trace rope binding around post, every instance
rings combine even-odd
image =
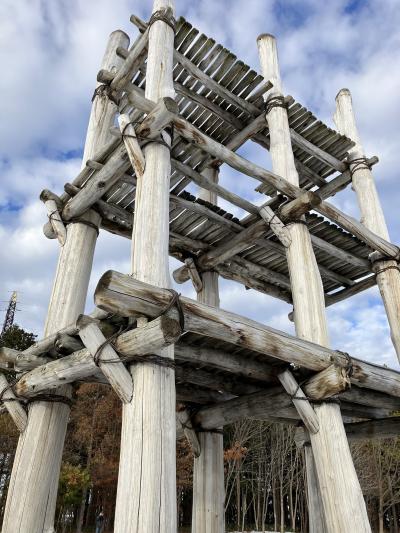
[[[271,97],[267,99],[265,103],[265,107],[264,107],[266,115],[268,115],[271,110],[276,107],[281,107],[279,108],[287,109],[287,104],[283,95],[277,95]]]

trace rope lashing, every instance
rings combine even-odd
[[[119,101],[115,96],[114,92],[109,84],[105,83],[101,83],[103,84],[98,85],[94,91],[91,101],[93,102],[97,96],[101,97],[105,96],[106,97],[117,106],[119,105]]]
[[[353,361],[349,353],[343,351],[337,350],[336,351],[337,353],[345,357],[347,361],[346,366],[345,368],[347,377],[349,378],[353,375],[354,371],[354,368]]]
[[[156,11],[152,14],[148,24],[149,27],[157,21],[162,21],[166,23],[169,27],[173,29],[174,33],[176,32],[176,21],[172,14],[172,12],[171,8],[167,8],[166,10],[160,10]]]
[[[99,233],[99,229],[97,225],[92,222],[86,220],[79,217],[75,217],[63,223],[65,224],[65,225],[78,223],[81,224],[85,225],[95,230],[97,234],[98,237]]]
[[[122,352],[116,348],[113,342],[117,337],[131,329],[133,327],[129,324],[126,328],[121,328],[102,343],[97,349],[93,357],[94,364],[99,367],[100,363],[106,363],[113,364],[120,363],[121,359],[100,359],[103,349],[109,344],[116,352],[120,356],[128,358],[130,363],[149,363],[168,368],[175,368],[175,361],[166,357],[160,356],[156,354],[148,354],[141,356],[135,356],[131,354]],[[172,289],[166,289],[171,293],[172,297],[168,304],[158,316],[154,317],[154,320],[165,314],[174,307],[177,308],[179,316],[179,324],[182,332],[184,329],[184,315],[180,299],[180,294]]]
[[[13,402],[19,402],[25,405],[29,405],[31,403],[41,401],[52,403],[63,403],[71,407],[73,403],[71,399],[65,396],[57,394],[38,394],[31,398],[16,394],[13,388],[21,379],[16,379],[11,382],[5,387],[4,387],[0,393],[0,403]],[[4,398],[4,394],[10,389],[16,396],[16,398]]]
[[[399,265],[389,265],[384,267],[383,267],[375,272],[375,277],[376,279],[378,275],[388,270],[396,270],[400,272],[400,268]]]
[[[371,170],[371,166],[368,162],[368,160],[364,157],[359,157],[361,158],[356,158],[348,162],[351,179],[357,171],[362,170]]]
[[[303,391],[304,396],[297,396],[298,392],[305,383],[307,382],[308,378],[297,384],[297,387],[293,394],[287,393],[292,401],[295,400],[308,401],[309,403],[317,405],[325,403],[334,403],[340,405],[340,401],[339,398],[335,397],[327,398],[318,400],[310,397],[304,394],[304,392]]]
[[[125,133],[128,126],[140,125],[142,121],[133,121],[127,123],[124,127],[121,132],[122,137],[133,138],[138,140],[142,140],[141,148],[143,148],[149,144],[153,143],[162,145],[171,150],[171,147],[161,136],[155,139],[150,139],[135,132],[135,135],[129,133]],[[171,140],[171,145],[173,140],[173,128],[170,128],[171,131],[169,133]]]
[[[266,115],[268,115],[271,110],[276,107],[287,109],[287,104],[283,95],[276,95],[278,96],[273,96],[268,99],[265,103],[265,107],[264,107]]]

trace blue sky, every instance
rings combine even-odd
[[[64,183],[74,178],[78,171],[95,80],[108,34],[119,27],[135,38],[136,30],[129,22],[131,12],[148,19],[152,4],[151,0],[60,0],[56,2],[48,0],[3,0],[0,4],[0,56],[3,74],[0,79],[0,245],[1,253],[0,300],[6,300],[13,289],[21,292],[17,323],[41,335],[57,257],[58,244],[43,237],[42,226],[46,219],[44,207],[38,200],[39,193],[45,187],[60,193]],[[341,87],[348,87],[352,92],[360,131],[367,155],[378,155],[380,159],[375,175],[393,241],[400,242],[400,224],[398,220],[398,206],[400,199],[397,165],[400,143],[398,134],[400,81],[400,3],[396,0],[364,1],[278,0],[199,0],[195,2],[177,0],[177,15],[183,15],[203,32],[228,47],[241,59],[259,71],[256,40],[259,33],[268,32],[277,35],[284,90],[308,107],[331,126],[335,95]],[[332,346],[363,358],[397,367],[383,308],[377,290],[373,289],[353,299],[331,307],[328,311]],[[241,313],[278,328],[293,331],[286,314],[291,310],[287,305],[232,283],[221,282],[221,302],[223,307]],[[129,241],[101,232],[96,252],[87,308],[92,307],[92,294],[97,281],[105,270],[112,268],[125,272],[129,271]],[[223,183],[254,201],[260,201],[250,179],[224,168],[220,179]],[[359,217],[355,196],[350,189],[334,198],[337,204],[352,215]],[[270,157],[260,148],[248,143],[241,153],[266,167]],[[191,286],[186,284],[179,290],[193,296]]]

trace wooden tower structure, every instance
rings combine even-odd
[[[358,359],[330,347],[325,308],[378,284],[383,299],[396,352],[400,355],[400,296],[399,247],[391,243],[371,171],[378,158],[365,156],[358,133],[349,92],[346,88],[337,95],[334,132],[283,90],[275,38],[267,33],[257,39],[262,74],[257,74],[219,43],[201,33],[183,18],[176,19],[173,0],[156,0],[148,23],[133,15],[130,21],[140,30],[132,45],[124,31],[113,32],[109,38],[93,98],[81,172],[59,195],[47,190],[40,193],[50,219],[44,228],[45,236],[59,240],[60,253],[43,339],[23,352],[3,348],[0,355],[1,368],[18,372],[14,383],[0,373],[1,399],[21,432],[8,493],[2,533],[53,533],[57,487],[64,440],[71,404],[71,383],[87,380],[106,382],[113,388],[123,404],[121,451],[114,532],[119,533],[176,533],[175,445],[177,436],[185,435],[194,451],[193,533],[222,533],[224,529],[224,481],[222,427],[241,418],[248,417],[299,425],[296,442],[306,450],[311,533],[367,533],[371,530],[347,439],[398,435],[400,419],[391,415],[400,409],[400,372]],[[219,276],[293,304],[296,337],[219,308],[218,280]],[[132,239],[131,273],[106,272],[99,280],[94,297],[96,307],[90,315],[83,315],[94,250],[100,229]],[[222,163],[259,182],[260,203],[252,203],[219,184],[218,175]],[[362,222],[350,217],[328,201],[351,183],[362,213]],[[272,170],[267,170],[235,153],[248,139],[271,152]],[[180,296],[171,287],[168,265],[169,253],[183,263],[172,275],[178,284],[191,280],[197,292],[197,301]],[[218,197],[247,213],[240,220],[218,206]],[[196,197],[186,190],[191,183],[199,187]]]

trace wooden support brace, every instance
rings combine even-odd
[[[95,364],[99,367],[107,378],[110,384],[122,402],[127,403],[131,401],[133,393],[133,384],[131,375],[125,367],[117,354],[110,344],[107,344],[107,340],[95,322],[85,315],[81,315],[77,320],[77,324],[80,338],[95,360]]]
[[[185,264],[188,270],[188,273],[195,289],[197,293],[201,292],[203,285],[201,277],[196,267],[196,265],[193,259],[194,258],[186,258],[185,260]]]
[[[137,177],[142,177],[145,169],[145,159],[139,143],[137,137],[134,125],[131,123],[129,115],[125,114],[121,114],[118,118],[118,121],[128,155],[134,169]]]
[[[313,434],[317,433],[319,430],[319,424],[317,416],[312,406],[291,372],[287,370],[277,376],[278,378],[284,388],[289,395],[299,414],[309,432]]]
[[[23,432],[27,424],[27,414],[24,408],[17,398],[10,386],[5,376],[0,373],[0,395],[1,401],[3,401],[6,408],[14,422],[17,428],[21,432]]]
[[[269,206],[262,206],[259,210],[259,214],[278,238],[281,242],[286,248],[290,246],[291,242],[290,235],[281,219],[279,217],[277,213],[272,210]]]
[[[190,446],[195,457],[199,457],[201,452],[200,443],[196,431],[193,429],[190,416],[188,412],[185,408],[178,408],[176,414],[177,423],[182,429],[184,434],[187,439]]]
[[[56,236],[61,246],[64,246],[67,236],[66,229],[60,215],[60,198],[50,191],[46,189],[41,192],[40,196],[40,200],[45,204],[50,222]]]

